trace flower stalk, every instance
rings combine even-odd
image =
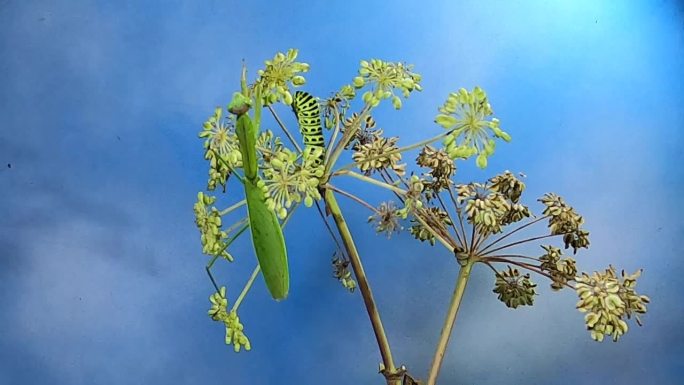
[[[450,303],[445,320],[444,325],[441,332],[428,375],[427,385],[435,385],[443,362],[446,351],[455,323],[460,306],[475,260],[471,259],[462,268],[461,266],[454,291],[452,295]]]
[[[358,287],[363,299],[380,352],[382,358],[382,362],[387,373],[392,373],[396,372],[396,368],[393,359],[389,343],[381,320],[380,315],[359,255],[349,229],[332,190],[326,189],[324,196],[326,205],[332,216],[337,227],[344,246],[348,254],[354,274],[358,283]],[[401,385],[397,380],[388,379],[388,385]]]

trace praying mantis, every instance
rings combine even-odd
[[[244,175],[243,182],[248,215],[249,226],[254,250],[259,263],[257,269],[261,270],[267,287],[272,297],[276,300],[282,300],[287,297],[289,290],[289,273],[287,252],[281,226],[274,211],[267,207],[261,188],[257,186],[259,182],[256,147],[262,103],[259,88],[255,88],[254,109],[254,122],[248,114],[252,101],[246,83],[246,70],[243,66],[242,85],[242,92],[235,93],[229,107],[229,111],[237,116],[236,129],[240,151],[242,155]]]

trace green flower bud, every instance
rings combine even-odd
[[[301,86],[305,84],[305,79],[303,76],[297,75],[292,78],[292,84],[295,86]]]
[[[365,83],[364,78],[360,76],[358,76],[353,79],[353,86],[358,89],[359,88],[363,87]]]
[[[393,107],[397,110],[401,109],[402,105],[402,101],[401,100],[398,96],[394,96],[392,99]]]
[[[454,117],[450,115],[439,114],[435,119],[435,122],[446,129],[448,129],[452,127],[457,124],[457,119]]]
[[[486,168],[487,164],[487,158],[485,154],[484,153],[480,153],[476,159],[476,164],[479,168],[483,169]]]
[[[371,91],[367,91],[363,93],[362,100],[367,104],[371,104],[371,102],[373,95]]]

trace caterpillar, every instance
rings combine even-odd
[[[325,146],[324,137],[322,133],[320,106],[318,101],[309,93],[301,91],[296,91],[293,100],[292,107],[297,119],[303,139],[305,147],[320,147],[325,151]],[[323,152],[320,157],[315,161],[315,165],[319,165],[323,163],[325,154]]]

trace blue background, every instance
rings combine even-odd
[[[441,376],[441,384],[676,384],[684,372],[682,277],[684,261],[678,244],[684,234],[682,217],[684,98],[684,7],[677,1],[438,2],[172,1],[65,2],[0,0],[0,357],[0,383],[5,384],[277,384],[380,384],[383,379],[376,374],[379,356],[359,293],[348,295],[330,275],[332,243],[312,210],[298,212],[287,231],[292,277],[290,298],[281,304],[271,301],[260,279],[240,310],[254,350],[237,355],[223,343],[223,328],[206,317],[210,287],[191,210],[198,191],[206,185],[206,170],[198,130],[216,105],[225,105],[236,88],[242,57],[252,73],[276,52],[299,47],[301,60],[311,64],[306,90],[324,97],[352,79],[362,58],[412,62],[424,77],[424,92],[413,95],[398,114],[388,105],[379,108],[375,118],[388,135],[399,135],[403,145],[441,132],[432,120],[449,92],[480,85],[488,92],[493,109],[514,142],[499,146],[486,171],[477,170],[472,162],[459,164],[458,181],[481,180],[507,169],[528,174],[525,202],[540,211],[535,199],[550,190],[563,196],[585,217],[593,245],[577,254],[581,270],[590,271],[612,264],[630,271],[646,268],[637,290],[653,298],[643,328],[633,327],[619,343],[594,343],[589,337],[571,291],[552,293],[543,279],[534,308],[510,310],[496,300],[490,271],[478,266],[463,304]],[[404,233],[389,242],[364,223],[368,213],[347,200],[342,203],[364,259],[397,361],[406,364],[419,377],[425,377],[458,268],[446,250],[417,243]],[[216,273],[234,298],[255,263],[246,238],[232,249],[238,260],[233,265],[221,264]],[[338,184],[356,190],[374,204],[390,197],[383,192],[348,180]],[[241,194],[233,185],[225,207]]]

